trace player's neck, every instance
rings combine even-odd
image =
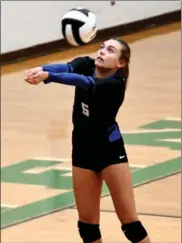
[[[105,79],[103,78],[108,78],[116,73],[117,69],[116,70],[104,69],[96,68],[94,74],[95,78],[100,78]]]

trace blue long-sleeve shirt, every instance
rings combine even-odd
[[[67,72],[69,73],[73,71],[73,68],[71,64],[67,63],[65,64],[50,64],[42,66],[43,70],[49,72],[58,73]]]
[[[84,76],[79,74],[73,73],[62,72],[62,73],[49,72],[49,78],[44,81],[45,85],[46,84],[50,82],[53,82],[68,85],[75,86],[79,88],[86,88],[90,87],[90,86],[95,84],[95,79],[90,76]]]
[[[52,82],[59,83],[67,85],[75,86],[81,88],[87,88],[91,85],[95,84],[95,82],[94,78],[90,76],[86,76],[75,73],[74,72],[74,67],[70,64],[72,63],[67,63],[65,64],[54,64],[46,65],[42,66],[44,71],[46,71],[49,73],[49,77],[43,82],[46,84]]]

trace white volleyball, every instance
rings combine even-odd
[[[92,40],[93,40],[96,35],[97,31],[96,20],[96,15],[91,11],[87,9],[79,7],[80,8],[75,8],[70,10],[63,16],[61,21],[62,27],[62,34],[63,36],[71,45],[76,46],[83,45],[88,43]]]

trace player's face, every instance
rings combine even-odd
[[[101,45],[97,53],[96,60],[95,58],[95,63],[96,67],[106,69],[110,69],[110,70],[114,69],[118,69],[125,65],[124,64],[121,60],[121,56],[122,46],[118,41],[114,40],[111,39],[101,44]]]

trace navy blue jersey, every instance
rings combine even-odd
[[[49,78],[43,82],[46,84],[52,82],[74,86],[75,86],[75,95],[73,109],[73,120],[75,136],[77,140],[82,139],[86,136],[88,140],[89,139],[93,141],[96,139],[99,140],[96,142],[100,143],[100,140],[113,142],[121,138],[121,134],[118,126],[115,120],[119,109],[123,102],[124,101],[126,84],[125,78],[123,77],[117,72],[109,78],[103,79],[94,77],[95,63],[94,59],[87,57],[79,57],[66,64],[54,64],[42,66],[44,70],[49,72]]]
[[[124,100],[125,88],[125,80],[120,77],[117,73],[111,77],[107,79],[100,79],[94,78],[93,74],[95,67],[94,60],[86,57],[87,58],[79,58],[71,62],[73,68],[73,72],[88,76],[93,76],[94,82],[89,84],[89,88],[85,89],[76,87],[75,95],[75,99],[73,113],[73,118],[75,122],[80,122],[84,124],[89,123],[95,127],[106,127],[111,126],[115,121],[116,116],[119,108]]]
[[[54,82],[58,83],[75,86],[75,93],[73,109],[73,120],[74,128],[72,134],[72,143],[73,147],[72,152],[72,157],[73,165],[88,169],[92,169],[99,172],[106,167],[114,163],[127,162],[127,155],[124,147],[124,143],[118,126],[115,120],[119,109],[124,100],[126,83],[125,78],[121,76],[121,74],[117,72],[108,78],[104,79],[94,77],[95,63],[94,59],[87,57],[79,57],[66,64],[55,64],[42,66],[44,70],[49,72],[49,78],[43,82],[46,83]]]
[[[43,66],[44,70],[49,72],[49,78],[44,83],[54,82],[66,84],[75,86],[75,95],[73,111],[73,124],[83,125],[108,127],[114,124],[118,110],[123,102],[125,94],[125,79],[117,73],[106,79],[94,78],[95,63],[93,58],[87,57],[79,57],[70,62],[66,64],[59,64],[47,65]]]

